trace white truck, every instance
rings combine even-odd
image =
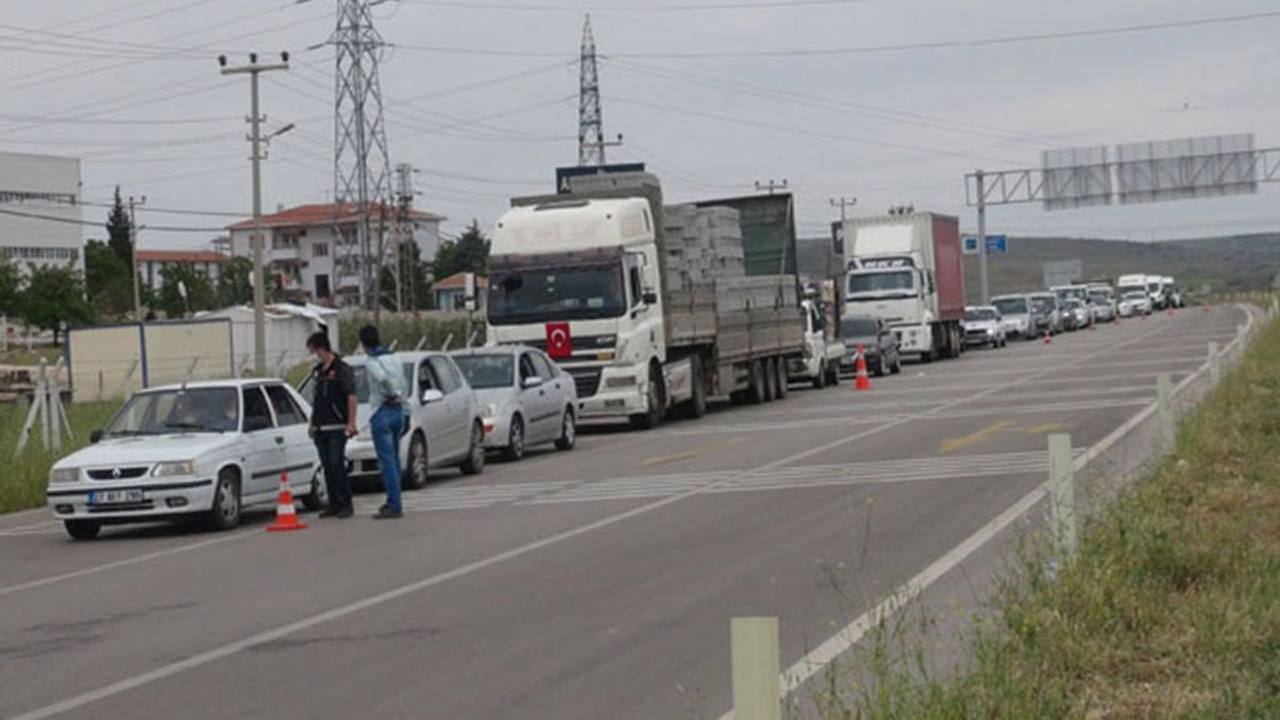
[[[1128,292],[1141,291],[1147,294],[1152,312],[1165,309],[1167,302],[1165,283],[1166,278],[1163,276],[1144,274],[1121,275],[1117,284],[1119,293],[1122,298]]]
[[[841,364],[847,352],[846,346],[836,335],[839,328],[839,321],[831,315],[830,309],[834,308],[838,312],[838,305],[831,299],[821,298],[811,292],[801,303],[805,318],[805,343],[803,356],[791,360],[789,364],[789,379],[811,382],[814,387],[820,389],[829,385],[839,385]]]
[[[705,413],[708,399],[726,397],[738,402],[761,403],[786,396],[788,361],[803,354],[804,333],[796,275],[783,272],[794,265],[794,229],[781,233],[791,241],[756,253],[743,243],[748,224],[730,204],[752,207],[756,200],[790,204],[790,197],[761,197],[664,208],[658,178],[642,170],[609,171],[606,167],[597,175],[572,177],[560,186],[561,194],[517,199],[495,227],[490,253],[487,343],[526,344],[545,349],[576,381],[580,418],[628,419],[637,428],[653,428],[672,407],[693,418]],[[751,275],[750,270],[775,269],[772,274]]]
[[[924,363],[942,357],[958,357],[963,350],[963,318],[965,303],[958,218],[926,212],[914,212],[910,214],[846,219],[844,226],[846,274],[845,314],[874,315],[885,321],[897,333],[901,353],[916,353]]]

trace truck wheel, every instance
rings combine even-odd
[[[927,364],[932,362],[934,358],[934,353],[931,351],[925,351],[920,354],[920,362]]]
[[[686,404],[685,415],[693,420],[705,415],[707,408],[707,396],[703,373],[701,357],[695,354],[691,360],[692,389],[692,397]]]
[[[782,400],[786,398],[789,392],[788,379],[788,362],[787,358],[778,358],[777,365],[777,375],[778,379],[777,386],[777,399]]]
[[[829,386],[838,386],[840,383],[840,369],[838,361],[836,364],[827,366],[827,375],[826,384]]]
[[[767,400],[766,393],[767,393],[765,380],[761,361],[757,359],[749,361],[749,386],[747,390],[747,399],[752,404],[761,404]]]
[[[812,381],[813,387],[816,389],[823,389],[826,385],[829,376],[825,362],[820,362],[818,372]]]
[[[663,416],[665,408],[665,391],[661,374],[650,367],[648,390],[648,399],[649,407],[648,412],[631,416],[631,424],[638,429],[652,429],[659,424]]]

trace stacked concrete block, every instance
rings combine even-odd
[[[681,289],[729,278],[740,278],[744,276],[744,255],[738,210],[724,207],[699,208],[692,205],[675,205],[664,207],[664,236],[666,245],[668,286],[674,289]]]

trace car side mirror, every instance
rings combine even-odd
[[[656,293],[651,291],[647,291],[643,293],[642,298],[643,302],[648,305],[653,305],[658,303],[658,297]]]
[[[271,427],[271,421],[269,417],[261,416],[247,416],[244,421],[244,428],[245,432],[254,432],[264,430]]]
[[[104,435],[104,431],[100,429],[96,429],[91,432],[89,437],[90,443],[93,444],[100,442]]]
[[[444,399],[444,393],[437,389],[426,389],[422,395],[421,400],[424,405],[438,402]]]
[[[541,386],[543,383],[543,379],[539,376],[526,377],[522,382],[522,387],[526,389],[535,388]]]

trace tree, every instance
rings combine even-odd
[[[211,281],[206,273],[197,269],[191,263],[176,263],[165,266],[161,271],[162,285],[156,298],[158,307],[169,318],[185,317],[190,313],[212,309],[215,301],[215,292]],[[184,288],[186,297],[183,297]]]
[[[53,332],[54,346],[58,345],[59,334],[63,327],[93,322],[94,316],[93,308],[86,300],[84,279],[73,267],[41,266],[32,264],[18,304],[26,321],[32,325]]]
[[[437,280],[449,277],[459,272],[471,272],[484,275],[487,271],[490,243],[481,231],[477,221],[473,219],[472,223],[456,241],[448,241],[442,244],[437,254],[434,264],[434,275]]]
[[[85,282],[89,300],[102,316],[117,319],[132,313],[134,300],[131,275],[128,264],[123,262],[107,243],[97,240],[88,240],[85,249]]]
[[[126,269],[132,266],[134,261],[133,248],[133,231],[131,218],[122,201],[120,187],[116,185],[114,197],[114,203],[109,215],[106,227],[108,234],[108,245]]]
[[[216,289],[217,304],[221,307],[248,304],[252,302],[253,288],[251,279],[252,275],[252,260],[242,257],[236,257],[223,265],[219,272]]]
[[[19,268],[3,256],[0,256],[0,315],[12,316],[18,314],[21,284],[21,279]]]

